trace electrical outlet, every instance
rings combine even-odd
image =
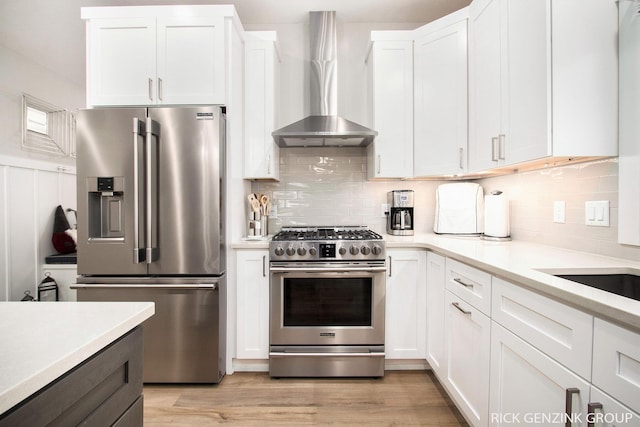
[[[608,199],[607,201],[589,201],[585,202],[585,224],[592,226],[610,226],[610,207]]]
[[[381,217],[385,217],[388,213],[390,208],[390,204],[386,203],[382,203],[381,206]]]
[[[269,214],[270,218],[274,219],[278,217],[278,215],[277,204],[274,204],[272,205],[271,206]]]
[[[554,201],[553,204],[553,222],[558,223],[565,223],[565,211],[566,205],[565,201]]]

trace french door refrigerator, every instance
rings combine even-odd
[[[81,110],[77,116],[78,282],[75,286],[79,301],[155,301],[155,315],[144,323],[144,383],[218,383],[225,374],[225,288],[224,213],[225,115],[222,106],[150,108],[110,108]]]

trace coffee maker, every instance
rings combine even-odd
[[[414,234],[414,190],[394,190],[387,193],[387,201],[389,205],[389,211],[387,214],[387,233],[393,235],[398,235],[405,236]]]

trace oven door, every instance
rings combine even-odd
[[[378,262],[338,263],[271,263],[270,292],[270,346],[371,346],[384,345],[385,329],[385,274],[386,268],[384,260]]]

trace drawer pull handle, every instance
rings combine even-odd
[[[588,411],[587,422],[588,420],[587,426],[590,427],[595,427],[595,416],[594,416],[597,410],[601,412],[603,411],[603,407],[602,403],[596,402],[592,403],[588,403]]]
[[[461,307],[458,302],[452,302],[452,305],[461,312],[466,315],[471,315],[471,311],[466,310]]]
[[[580,394],[580,390],[577,388],[567,388],[565,398],[565,427],[571,427],[572,425],[573,402],[573,398],[575,394]]]
[[[457,283],[458,283],[468,288],[471,288],[471,290],[474,286],[474,284],[468,283],[463,280],[460,278],[454,278],[453,280]]]

